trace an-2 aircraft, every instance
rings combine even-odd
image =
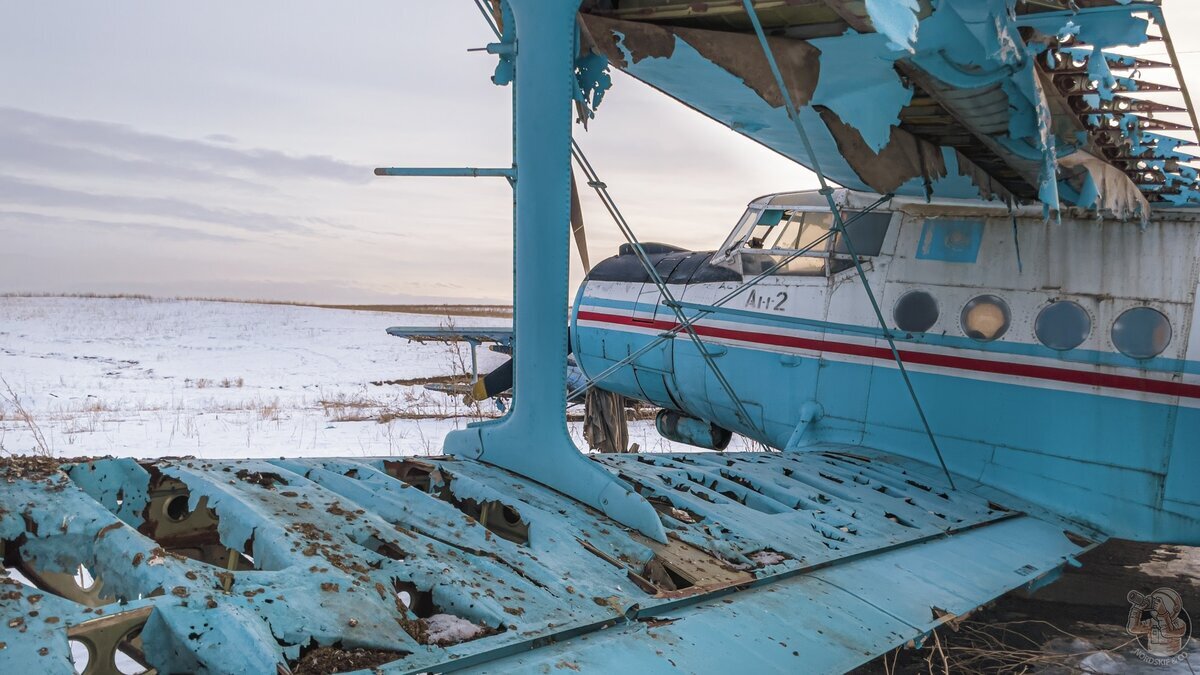
[[[716,450],[726,449],[734,431],[773,449],[789,452],[830,444],[881,449],[937,464],[937,458],[853,263],[856,256],[876,294],[940,451],[953,470],[1122,538],[1200,544],[1192,506],[1198,476],[1189,452],[1200,429],[1200,348],[1194,339],[1200,218],[1185,209],[1160,209],[1143,225],[1098,220],[1086,213],[1048,222],[1038,207],[1010,208],[1003,204],[876,195],[841,189],[834,195],[858,255],[849,255],[824,197],[815,191],[767,195],[752,201],[718,250],[695,252],[653,242],[641,247],[675,300],[667,301],[631,245],[594,266],[577,291],[570,317],[570,393],[593,387],[662,407],[655,426],[670,440]],[[394,336],[507,342],[512,336],[502,329],[461,329],[439,334],[427,328],[389,328]],[[509,364],[475,386],[475,397],[495,395],[512,385]],[[709,368],[669,303],[683,311],[716,369]]]
[[[1198,174],[1184,148],[1195,122],[1160,5],[1136,0],[925,0],[863,3],[840,0],[506,0],[479,4],[495,31],[496,84],[514,86],[514,162],[501,168],[384,168],[378,175],[504,177],[516,190],[513,396],[507,415],[448,434],[441,457],[191,459],[4,462],[0,492],[0,551],[36,587],[0,577],[0,672],[72,672],[69,640],[86,646],[89,673],[114,674],[120,653],[160,673],[289,673],[323,662],[386,672],[842,672],[905,644],[917,648],[937,629],[1014,588],[1037,589],[1108,537],[1200,544],[1200,371]],[[845,188],[756,199],[719,250],[701,254],[639,243],[593,269],[567,314],[572,151],[603,200],[607,194],[572,141],[572,114],[588,119],[611,84],[612,65]],[[761,440],[775,451],[581,454],[566,433],[567,344],[590,382],[670,410],[669,434],[717,448],[728,430]]]

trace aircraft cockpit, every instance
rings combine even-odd
[[[773,274],[784,276],[830,276],[854,267],[844,238],[836,234],[797,257],[795,252],[810,246],[833,228],[834,219],[824,196],[815,191],[769,194],[751,202],[741,219],[714,256],[712,263],[740,271],[743,276],[755,276],[783,263]],[[894,213],[885,210],[863,211],[843,209],[841,213],[856,252],[861,260],[879,255]]]

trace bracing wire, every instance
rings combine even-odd
[[[787,112],[801,140],[820,185],[820,193],[824,195],[832,212],[836,231],[841,233],[849,254],[854,263],[868,298],[933,449],[951,488],[956,488],[932,429],[892,335],[853,246],[851,239],[845,231],[843,220],[833,198],[833,190],[828,184],[810,140],[800,119],[789,90],[776,61],[757,13],[751,0],[742,0],[776,83],[780,90]]]

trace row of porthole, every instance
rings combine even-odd
[[[1135,359],[1148,359],[1162,353],[1172,340],[1172,328],[1166,316],[1151,307],[1141,306],[1126,310],[1114,322],[1111,331],[1112,344],[1123,354]],[[1043,307],[1035,320],[1034,333],[1043,345],[1058,352],[1076,348],[1086,340],[1092,329],[1091,317],[1083,307],[1071,300],[1057,300]],[[962,307],[959,324],[967,336],[979,342],[988,342],[1001,338],[1007,331],[1011,322],[1011,314],[1007,303],[997,295],[986,294],[974,297]],[[910,291],[898,299],[892,314],[898,329],[908,332],[927,332],[940,317],[936,300],[926,291]]]

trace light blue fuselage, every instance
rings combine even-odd
[[[994,271],[1007,265],[1012,243],[983,236],[975,265],[923,260],[904,251],[921,245],[924,219],[897,214],[882,252],[867,274],[887,314],[898,297],[918,286],[937,298],[943,313],[928,332],[893,331],[946,462],[952,473],[1025,499],[1117,537],[1200,544],[1200,362],[1187,350],[1196,281],[1194,265],[1179,265],[1182,279],[1153,279],[1142,293],[1071,293],[1075,278],[1053,281],[1056,247],[1051,241],[1026,252],[1022,272]],[[723,426],[775,448],[796,450],[831,443],[862,445],[936,464],[937,458],[876,322],[868,312],[860,281],[852,270],[825,276],[770,277],[696,324],[698,335],[752,419],[746,425],[729,396],[685,333],[667,340],[605,378],[600,386]],[[580,367],[592,378],[676,325],[675,313],[650,297],[654,284],[590,279],[579,289],[572,318],[573,349]],[[1158,357],[1136,360],[1123,355],[1110,345],[1107,324],[1128,306],[1155,305],[1174,322],[1171,346]],[[1087,309],[1094,324],[1086,342],[1075,349],[1055,352],[1033,339],[1033,321],[1047,301],[1075,300]],[[970,297],[989,292],[1002,295],[1011,306],[1012,324],[1003,338],[983,343],[962,335],[958,308]],[[671,285],[683,304],[707,305],[739,285],[735,281]],[[1141,245],[1152,248],[1178,233],[1179,256],[1194,256],[1195,236],[1152,223]],[[1031,223],[1021,236],[1036,240],[1043,226]],[[1170,292],[1157,290],[1171,284],[1188,289]],[[1093,221],[1094,236],[1108,236]],[[783,299],[783,308],[771,307],[771,299]]]

